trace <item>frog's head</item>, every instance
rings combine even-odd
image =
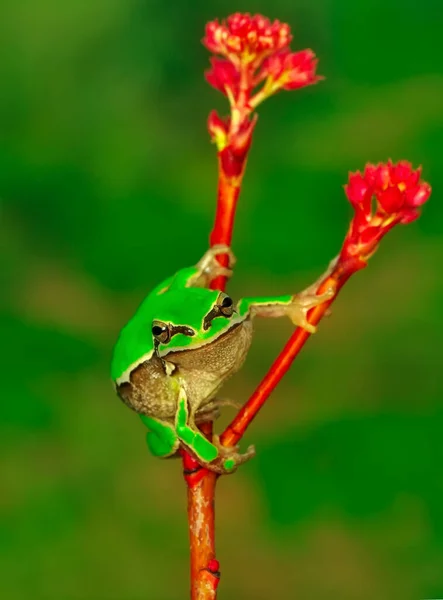
[[[233,300],[225,293],[201,288],[187,288],[183,291],[170,291],[162,296],[162,301],[151,324],[151,331],[155,352],[160,356],[165,356],[169,353],[185,349],[189,350],[209,344],[238,324],[242,320],[235,309]]]
[[[223,292],[189,287],[148,296],[138,309],[135,315],[122,330],[114,349],[111,370],[113,380],[119,385],[129,380],[131,372],[154,355],[164,357],[172,352],[186,349],[190,350],[208,345],[244,320],[235,310],[232,299]]]

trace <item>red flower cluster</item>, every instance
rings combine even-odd
[[[265,17],[261,15],[250,16],[250,14],[235,13],[227,18],[226,22],[219,23],[217,19],[206,25],[206,35],[203,41],[204,45],[213,53],[223,55],[233,62],[238,62],[242,60],[250,61],[262,56],[270,51],[275,52],[288,46],[292,38],[289,26],[276,20],[272,23]]]
[[[420,180],[421,168],[414,170],[409,162],[401,161],[396,164],[389,161],[385,164],[373,165],[368,163],[362,175],[360,172],[350,173],[348,183],[345,187],[345,192],[353,207],[355,212],[344,246],[344,253],[350,255],[357,255],[369,256],[375,249],[380,239],[395,225],[399,223],[405,224],[414,221],[419,215],[419,207],[427,201],[431,193],[431,188],[429,184]]]
[[[229,97],[231,105],[241,105],[250,111],[267,97],[280,89],[291,90],[315,83],[320,79],[315,73],[317,61],[311,49],[292,54],[289,48],[292,37],[289,26],[277,20],[273,22],[261,15],[235,13],[220,23],[217,19],[207,24],[205,37],[202,42],[210,51],[223,57],[211,57],[211,70],[205,74],[208,83]],[[253,96],[253,92],[261,82],[265,82],[261,89]]]
[[[281,88],[287,90],[296,89],[311,84],[315,83],[321,79],[316,73],[316,67],[318,62],[312,50],[307,49],[296,53],[292,53],[288,50],[284,50],[278,53],[272,55],[263,62],[263,72],[273,80],[278,83]]]

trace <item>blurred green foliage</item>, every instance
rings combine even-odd
[[[234,477],[221,482],[218,493],[218,552],[224,570],[220,598],[279,598],[377,600],[435,598],[443,596],[443,384],[442,380],[443,286],[440,274],[443,255],[442,205],[443,86],[440,0],[376,0],[240,2],[222,1],[166,4],[157,0],[38,0],[3,0],[0,10],[0,192],[2,204],[2,349],[1,528],[0,533],[2,597],[12,600],[172,600],[185,597],[188,565],[184,490],[178,462],[153,460],[145,448],[143,426],[115,397],[108,378],[109,358],[117,333],[148,289],[178,268],[196,262],[206,248],[214,212],[216,161],[204,124],[210,108],[226,111],[226,103],[202,79],[208,56],[200,42],[206,20],[240,10],[263,13],[292,24],[296,48],[313,47],[320,59],[321,85],[270,99],[261,109],[238,215],[234,246],[239,262],[231,288],[233,295],[299,290],[316,277],[339,247],[350,214],[341,189],[348,173],[371,161],[406,158],[424,166],[424,177],[433,184],[434,194],[420,221],[392,233],[366,270],[347,286],[329,318],[298,360],[246,437],[257,445],[258,457]],[[247,397],[288,337],[288,323],[258,323],[256,340],[244,370],[227,386],[226,395],[241,401]]]

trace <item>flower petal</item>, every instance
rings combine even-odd
[[[382,209],[387,213],[393,213],[397,212],[401,209],[405,202],[404,196],[400,190],[397,186],[389,186],[386,190],[377,190],[375,195]]]
[[[295,53],[291,53],[286,56],[284,60],[284,67],[283,78],[285,82],[282,88],[288,90],[295,89],[316,83],[320,78],[316,75],[316,69],[318,61],[313,51],[308,49]]]
[[[409,206],[415,207],[420,206],[426,202],[429,198],[432,190],[431,186],[427,183],[423,183],[405,192],[406,201]]]
[[[211,68],[205,72],[205,77],[208,83],[216,89],[227,95],[226,87],[230,88],[234,95],[237,94],[239,85],[240,75],[236,67],[228,60],[215,57],[211,57],[210,60],[211,64]]]
[[[370,186],[366,180],[358,170],[356,173],[350,173],[348,183],[345,187],[345,192],[352,205],[355,207],[363,204],[367,204],[368,200],[370,201]]]

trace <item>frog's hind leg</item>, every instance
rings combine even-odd
[[[233,449],[226,448],[222,452],[219,447],[208,440],[197,427],[194,416],[190,410],[185,390],[181,385],[179,390],[175,423],[175,430],[182,444],[194,454],[202,466],[218,474],[226,474],[234,472],[237,467],[255,454],[255,450],[251,446],[244,455],[238,453],[237,448]]]
[[[166,421],[140,414],[140,417],[143,423],[147,426],[149,430],[146,435],[146,441],[151,453],[155,456],[162,458],[166,458],[175,456],[179,448],[179,439],[172,424]]]

